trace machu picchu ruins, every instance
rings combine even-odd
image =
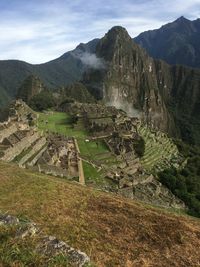
[[[9,115],[6,122],[2,123],[0,133],[1,160],[8,162],[15,162],[21,167],[26,168],[55,176],[62,177],[85,184],[84,169],[83,165],[88,164],[97,171],[97,174],[102,182],[100,186],[101,190],[111,191],[129,198],[140,200],[157,205],[185,209],[184,204],[178,199],[156,179],[156,176],[151,174],[151,170],[155,170],[159,161],[167,166],[170,164],[178,164],[180,159],[177,150],[168,137],[161,133],[155,134],[146,128],[138,118],[134,117],[128,117],[126,113],[111,106],[107,106],[100,104],[87,104],[75,102],[66,104],[60,107],[62,111],[70,115],[70,127],[72,131],[83,127],[88,134],[81,142],[86,146],[86,143],[95,144],[97,156],[94,157],[86,155],[80,151],[78,143],[75,137],[60,134],[55,131],[52,132],[48,127],[48,121],[42,118],[40,122],[43,126],[43,130],[38,129],[38,120],[40,115],[33,111],[21,100],[17,100],[11,104]],[[98,154],[99,144],[106,146],[106,152]],[[157,154],[153,151],[162,148],[163,153]],[[47,116],[53,114],[53,112],[46,112]]]
[[[39,131],[36,126],[37,122],[37,116],[22,100],[17,100],[16,102],[12,103],[8,120],[5,122],[0,124],[0,136],[1,160],[8,162],[12,161],[16,163],[21,167],[31,168],[33,170],[41,172],[71,179],[75,177],[79,177],[78,168],[78,152],[73,138],[69,138],[56,134],[48,134],[48,133]]]

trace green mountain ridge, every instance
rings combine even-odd
[[[22,61],[16,60],[1,60],[0,63],[0,92],[4,91],[1,88],[3,88],[7,95],[12,99],[16,97],[18,89],[23,83],[26,78],[31,75],[38,76],[44,84],[44,85],[50,89],[54,89],[62,87],[77,81],[81,79],[86,67],[79,58],[74,56],[77,50],[83,52],[92,52],[96,43],[98,39],[95,39],[86,44],[81,44],[74,50],[66,53],[60,57],[56,59],[46,63],[34,65]],[[9,99],[1,99],[0,106],[5,106],[8,102]]]
[[[200,18],[192,21],[182,16],[176,20],[163,26],[159,29],[147,31],[144,32],[135,38],[133,40],[147,50],[150,56],[155,58],[164,60],[170,64],[179,64],[186,65],[191,67],[200,68]]]

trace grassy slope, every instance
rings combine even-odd
[[[23,218],[27,218],[39,224],[43,232],[51,235],[55,235],[59,238],[65,241],[69,241],[69,244],[86,252],[98,266],[132,266],[136,267],[147,266],[199,266],[200,262],[199,254],[200,248],[200,225],[199,220],[195,220],[189,217],[178,216],[155,209],[144,206],[142,204],[74,184],[61,179],[36,173],[21,169],[13,164],[7,164],[0,162],[0,210]],[[0,243],[0,267],[1,265],[1,259],[6,256],[1,254],[3,243]],[[20,252],[14,257],[17,261]]]

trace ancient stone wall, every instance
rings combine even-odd
[[[49,174],[54,176],[65,177],[70,179],[70,178],[72,179],[73,178],[66,169],[63,169],[56,166],[50,165],[42,165],[38,164],[38,166],[39,172],[46,173],[44,174]]]
[[[27,136],[20,141],[13,147],[8,148],[5,152],[4,156],[1,159],[5,161],[9,162],[11,161],[23,151],[25,150],[34,142],[39,138],[39,133],[35,132],[34,134],[30,135]]]
[[[41,137],[31,149],[30,152],[25,155],[19,162],[19,166],[23,166],[26,161],[28,160],[35,154],[39,151],[40,151],[42,147],[46,144],[46,139],[47,138],[43,137],[42,138]]]
[[[14,133],[18,130],[17,126],[15,123],[11,124],[8,126],[6,126],[6,124],[1,125],[4,126],[2,130],[0,132],[0,144],[3,140],[3,139],[9,136]]]

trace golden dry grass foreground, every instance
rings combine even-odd
[[[200,266],[200,220],[188,217],[175,215],[158,209],[146,207],[140,203],[131,201],[123,198],[97,191],[93,189],[74,184],[61,179],[30,172],[26,170],[20,169],[15,164],[7,164],[0,162],[0,211],[19,216],[29,218],[31,221],[36,222],[45,233],[56,236],[65,241],[69,241],[69,244],[87,253],[97,266],[117,266],[124,267],[132,266],[136,267],[149,266],[171,267],[174,266],[191,266],[195,267]]]

